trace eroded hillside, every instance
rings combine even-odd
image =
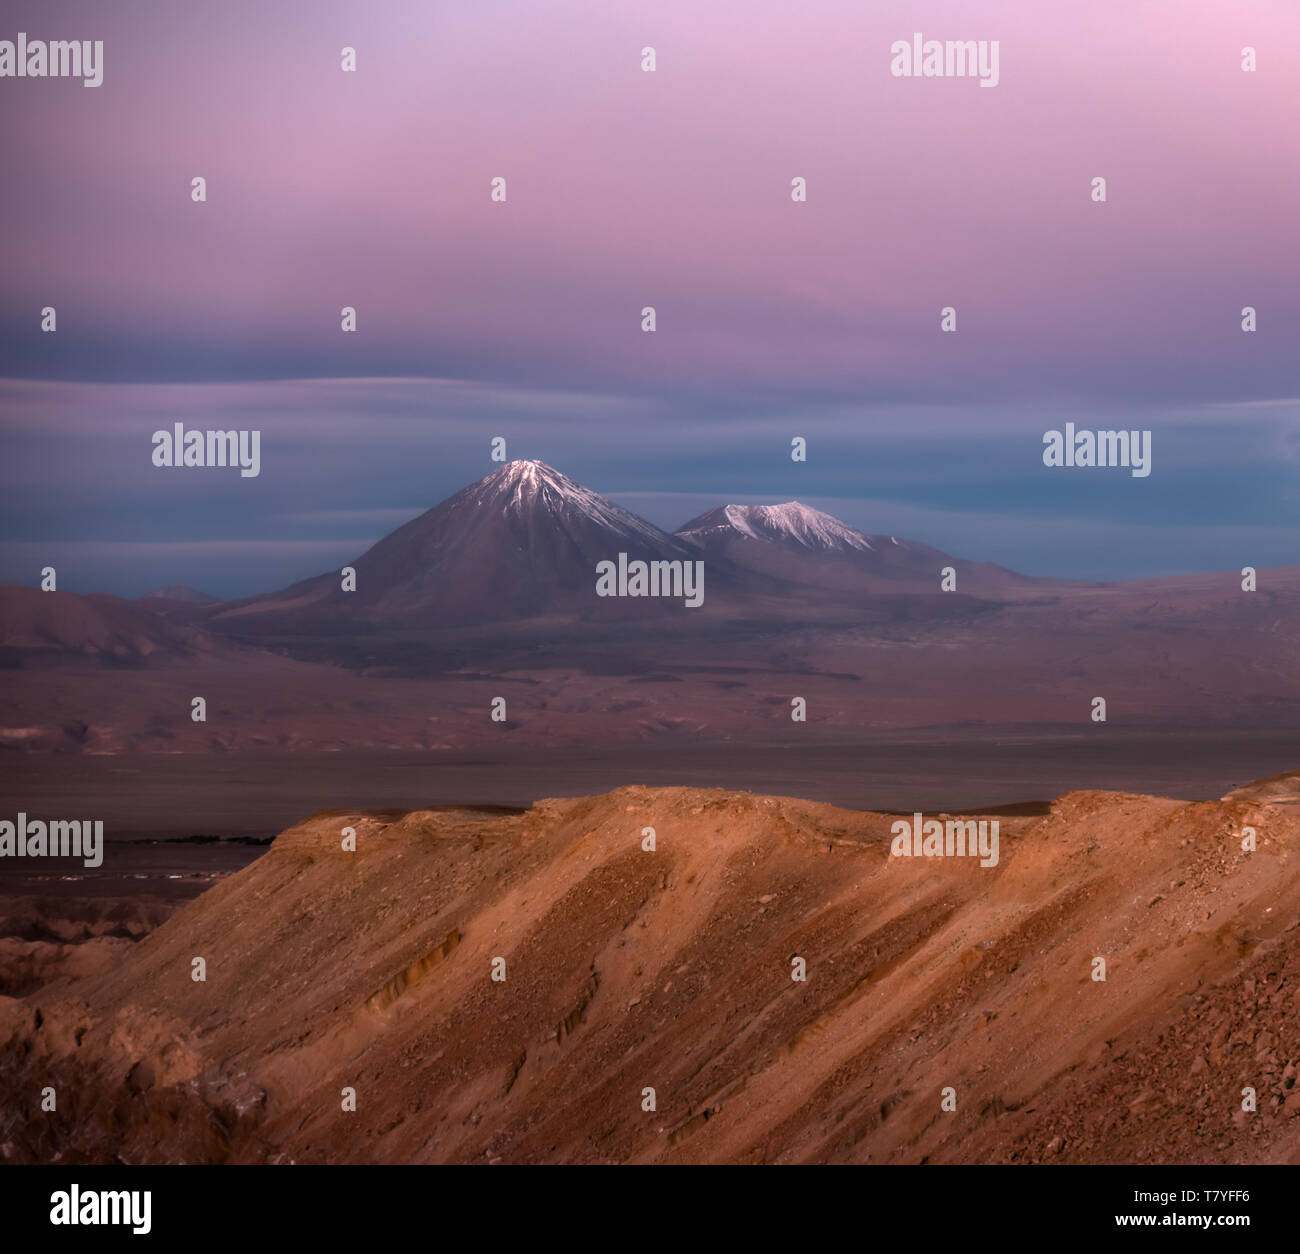
[[[382,1161],[537,1162],[1300,1161],[1300,812],[1245,799],[1193,804],[1129,794],[1069,793],[1043,817],[1002,817],[999,865],[983,869],[973,858],[890,857],[890,817],[747,793],[630,787],[596,798],[543,801],[521,815],[464,810],[321,813],[280,835],[266,855],[188,904],[107,970],[0,1003],[0,1144],[8,1161]],[[1240,1110],[1245,1086],[1257,1089],[1258,1111]],[[40,1111],[45,1086],[57,1092],[56,1112]],[[1257,831],[1257,850],[1241,850],[1244,828]],[[356,852],[341,848],[345,827],[356,829]],[[805,959],[807,980],[792,980],[793,958]],[[196,957],[206,962],[206,981],[191,979]]]

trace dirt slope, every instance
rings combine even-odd
[[[135,602],[104,594],[79,595],[71,592],[45,592],[29,587],[0,585],[0,655],[10,667],[45,660],[74,657],[102,664],[122,665],[210,656],[228,657],[235,652],[226,641],[194,627],[171,623],[152,609],[147,599]]]
[[[890,817],[795,800],[716,791],[628,787],[602,797],[542,802],[520,816],[458,810],[319,814],[282,834],[264,857],[184,907],[112,969],[0,1003],[0,1151],[9,1161],[660,1161],[1300,1161],[1300,817],[1295,808],[1242,800],[1195,804],[1127,794],[1069,793],[1045,816],[1002,819],[1000,861],[889,857]],[[56,1114],[38,1110],[44,1085],[58,1090]],[[1246,1085],[1258,1090],[1258,1112],[1239,1110]],[[1258,850],[1241,851],[1242,827],[1256,829]],[[356,828],[357,852],[340,849],[344,826]],[[807,981],[792,981],[792,957],[806,959]],[[191,980],[193,958],[206,959],[207,982]],[[341,1110],[343,1088],[356,1088],[356,1112]],[[1106,982],[1091,979],[1094,956],[1106,958]],[[490,979],[495,957],[505,958],[505,982]],[[645,827],[656,828],[656,850],[641,849]],[[946,1086],[955,1089],[956,1111],[940,1109]]]

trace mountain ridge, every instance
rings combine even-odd
[[[774,614],[782,601],[805,605],[808,582],[819,584],[828,608],[846,612],[854,597],[875,591],[939,593],[942,568],[950,564],[968,572],[983,569],[914,542],[869,537],[828,514],[796,502],[778,506],[721,505],[669,533],[536,459],[517,459],[457,492],[381,539],[350,564],[356,569],[356,592],[339,596],[339,576],[322,574],[284,589],[214,606],[211,621],[243,632],[266,620],[307,632],[328,605],[330,618],[394,626],[453,626],[554,617],[609,619],[663,615],[677,608],[669,602],[600,600],[595,593],[596,566],[626,553],[630,561],[705,561],[707,613]],[[826,576],[793,564],[800,556],[824,562],[843,557],[873,558],[863,573],[884,580],[879,590],[847,570]],[[732,552],[735,541],[744,541],[744,552]]]
[[[875,547],[868,536],[831,515],[793,500],[775,505],[750,505],[726,504],[704,512],[677,529],[674,534],[684,537],[698,537],[702,540],[712,539],[720,534],[745,536],[757,540],[769,540],[816,552],[873,551]]]
[[[1179,1162],[1294,1161],[1300,1149],[1296,1022],[1300,953],[1289,940],[1300,920],[1300,812],[1252,801],[1189,802],[1124,792],[1070,791],[1037,816],[1001,816],[999,864],[891,854],[892,816],[783,797],[702,788],[625,786],[607,794],[542,800],[518,815],[459,808],[321,811],[281,833],[264,856],[207,890],[119,958],[76,981],[57,981],[18,1001],[0,997],[0,1104],[11,1113],[3,1152],[10,1161],[151,1162]],[[59,1140],[29,1095],[46,1084],[60,1092]],[[1259,1090],[1258,1112],[1232,1117],[1244,1084]],[[1260,833],[1257,851],[1243,853],[1235,836],[1250,825]],[[1090,979],[1097,951],[1106,954],[1108,981]],[[206,959],[206,982],[189,978],[196,954]],[[792,954],[804,961],[806,980],[792,981]],[[945,1085],[957,1094],[955,1111],[940,1108]],[[354,1112],[339,1106],[348,1087],[358,1095]]]

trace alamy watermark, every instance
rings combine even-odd
[[[101,866],[103,854],[103,821],[53,820],[48,821],[29,820],[24,812],[20,812],[15,823],[8,820],[0,821],[0,857],[81,857],[87,869]]]
[[[1050,430],[1043,434],[1043,465],[1050,467],[1067,467],[1130,468],[1133,477],[1145,478],[1151,474],[1152,432],[1148,430],[1077,430],[1072,422],[1067,422],[1064,431]]]
[[[924,40],[921,32],[915,32],[911,41],[897,40],[891,46],[890,73],[896,77],[979,77],[981,87],[997,87],[999,80],[999,41],[949,40]]]
[[[152,462],[155,467],[239,467],[241,477],[257,477],[260,473],[260,430],[185,430],[183,422],[175,422],[172,433],[161,429],[152,435]]]
[[[81,77],[85,87],[97,87],[103,82],[103,40],[58,40],[52,41],[30,40],[24,32],[19,32],[15,41],[0,40],[0,77]]]
[[[151,1232],[151,1192],[143,1190],[118,1191],[98,1190],[83,1190],[75,1182],[68,1190],[59,1190],[50,1195],[51,1206],[50,1221],[51,1225],[109,1225],[130,1226],[134,1234],[143,1235]]]
[[[619,552],[617,563],[612,560],[598,562],[596,568],[596,594],[602,597],[683,597],[686,607],[697,608],[704,603],[704,562],[700,560],[691,561],[671,560],[629,560],[626,552]]]
[[[911,819],[896,820],[891,826],[891,855],[895,857],[974,857],[979,856],[981,867],[995,867],[999,860],[999,820],[939,819],[925,820],[921,812],[915,812]]]

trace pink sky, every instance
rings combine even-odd
[[[201,555],[276,550],[279,566],[221,568],[212,589],[245,592],[313,573],[324,528],[345,558],[398,512],[424,508],[483,474],[489,433],[676,526],[707,500],[820,500],[849,521],[1034,572],[1099,577],[1294,561],[1300,400],[1300,13],[1294,0],[870,3],[860,0],[456,0],[446,3],[225,3],[219,6],[49,1],[8,6],[0,39],[103,39],[104,83],[0,78],[0,131],[5,153],[0,314],[0,578],[28,580],[42,544],[87,545],[81,578],[97,587],[204,580],[183,570],[138,571],[138,546],[163,538]],[[154,427],[237,414],[265,428],[265,475],[240,482],[157,478],[146,456]],[[1147,481],[1045,478],[1039,437],[1047,426],[1091,421],[1157,428],[1157,472]],[[892,43],[923,37],[998,41],[1000,82],[891,76]],[[797,430],[817,454],[794,474],[788,440]],[[958,334],[939,332],[941,307],[957,307]],[[358,309],[358,332],[340,332],[341,306]],[[58,334],[40,332],[44,306],[58,308]],[[1242,306],[1258,309],[1259,331],[1241,333]],[[642,306],[657,308],[656,334],[640,332]],[[340,71],[342,47],[357,49],[358,73]],[[490,201],[493,177],[507,178],[508,203]],[[1241,72],[1243,46],[1257,48],[1258,72]],[[207,203],[190,201],[193,176],[207,179]],[[808,202],[791,202],[793,177],[807,178]],[[1108,203],[1090,199],[1096,175],[1108,179]]]
[[[61,373],[34,331],[36,308],[55,303],[80,377],[186,378],[321,374],[453,373],[551,385],[839,392],[870,397],[1287,395],[1300,310],[1295,223],[1300,220],[1300,28],[1293,3],[868,4],[656,0],[652,3],[305,4],[160,11],[156,6],[19,5],[7,36],[104,38],[105,84],[93,90],[65,81],[1,80],[11,185],[0,218],[10,256],[3,305],[9,375]],[[917,30],[936,38],[999,40],[1000,84],[890,76],[890,43]],[[1261,308],[1261,331],[1245,344],[1237,325],[1243,303]],[[936,338],[940,306],[958,307],[959,335]],[[338,309],[358,308],[360,333],[341,337]],[[659,310],[654,341],[638,331],[642,305]],[[508,178],[508,204],[489,202],[489,179]],[[189,202],[192,175],[208,179],[208,204]],[[1090,202],[1090,179],[1108,178],[1108,204]],[[1244,44],[1259,48],[1259,72],[1239,69]],[[359,51],[355,76],[338,69],[345,43]],[[790,202],[793,176],[808,178],[808,203]],[[657,49],[657,72],[639,69],[645,45]]]

